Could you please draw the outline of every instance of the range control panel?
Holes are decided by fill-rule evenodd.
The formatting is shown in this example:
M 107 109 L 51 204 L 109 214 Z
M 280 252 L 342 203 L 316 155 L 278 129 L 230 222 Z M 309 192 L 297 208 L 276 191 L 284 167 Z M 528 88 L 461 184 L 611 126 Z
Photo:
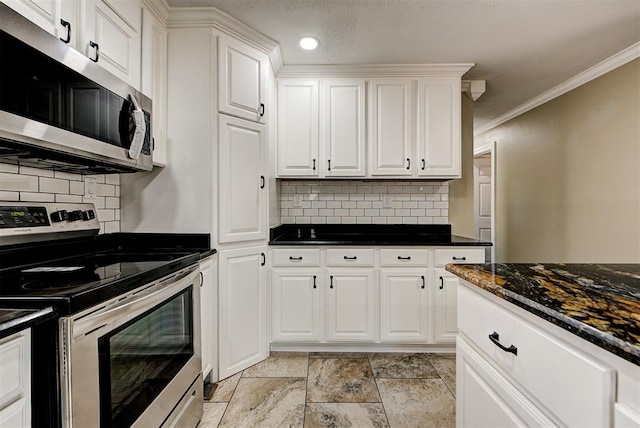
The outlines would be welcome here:
M 0 201 L 0 239 L 18 236 L 46 234 L 45 233 L 62 235 L 66 233 L 83 232 L 87 234 L 97 233 L 100 228 L 94 205 L 86 203 L 54 203 L 8 202 Z

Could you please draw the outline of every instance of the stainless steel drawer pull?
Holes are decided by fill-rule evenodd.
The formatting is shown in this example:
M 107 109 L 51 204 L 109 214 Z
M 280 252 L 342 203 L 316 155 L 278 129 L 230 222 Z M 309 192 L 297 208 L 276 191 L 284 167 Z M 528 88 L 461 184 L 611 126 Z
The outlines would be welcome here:
M 291 256 L 290 255 L 289 260 L 294 261 L 302 261 L 303 259 L 303 257 L 301 256 L 297 257 L 293 257 Z
M 357 256 L 350 257 L 348 256 L 344 256 L 344 260 L 357 260 Z
M 466 257 L 457 257 L 453 256 L 452 259 L 456 261 L 466 261 Z
M 517 349 L 518 348 L 513 345 L 508 346 L 510 347 L 506 347 L 499 342 L 499 335 L 498 333 L 494 331 L 493 333 L 488 336 L 491 341 L 502 350 L 509 353 L 514 353 L 512 354 L 517 355 Z
M 400 260 L 411 260 L 411 257 L 409 256 L 405 257 L 401 256 L 398 256 L 397 259 Z

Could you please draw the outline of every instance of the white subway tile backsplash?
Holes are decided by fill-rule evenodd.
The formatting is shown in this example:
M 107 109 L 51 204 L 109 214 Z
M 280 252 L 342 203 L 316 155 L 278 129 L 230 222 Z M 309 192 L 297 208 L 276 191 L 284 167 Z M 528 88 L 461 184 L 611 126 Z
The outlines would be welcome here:
M 69 180 L 59 179 L 54 178 L 40 177 L 39 180 L 39 192 L 66 194 L 70 194 L 70 184 Z
M 92 175 L 99 184 L 95 187 L 98 194 L 95 199 L 84 199 L 84 179 L 82 175 L 44 169 L 38 169 L 27 167 L 20 167 L 13 165 L 0 163 L 0 200 L 10 201 L 43 202 L 78 203 L 84 202 L 93 203 L 97 211 L 97 216 L 101 226 L 100 233 L 112 233 L 120 230 L 120 180 L 119 175 Z
M 279 180 L 281 217 L 282 223 L 347 224 L 430 224 L 448 222 L 448 196 L 449 184 L 444 182 L 398 181 L 378 183 L 354 180 L 341 182 L 308 181 L 291 181 Z M 300 195 L 302 199 L 301 207 L 293 207 L 293 195 Z

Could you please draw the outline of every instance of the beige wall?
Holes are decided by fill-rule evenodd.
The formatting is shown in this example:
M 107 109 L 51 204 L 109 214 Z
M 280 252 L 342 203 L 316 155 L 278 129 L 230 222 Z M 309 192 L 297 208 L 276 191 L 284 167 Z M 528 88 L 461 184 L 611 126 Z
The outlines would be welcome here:
M 455 235 L 474 238 L 474 186 L 473 163 L 474 137 L 473 139 L 473 101 L 466 96 L 462 94 L 462 178 L 458 180 L 452 180 L 449 185 L 449 221 L 452 226 L 452 233 Z
M 640 262 L 640 58 L 568 93 L 476 137 L 476 147 L 496 140 L 496 210 L 497 262 Z

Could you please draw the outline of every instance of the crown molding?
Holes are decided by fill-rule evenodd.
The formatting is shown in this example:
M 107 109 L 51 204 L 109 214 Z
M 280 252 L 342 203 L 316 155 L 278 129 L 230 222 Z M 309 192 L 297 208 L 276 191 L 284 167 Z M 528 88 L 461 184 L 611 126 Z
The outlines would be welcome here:
M 167 21 L 167 28 L 202 27 L 213 28 L 218 30 L 240 40 L 266 54 L 271 58 L 272 65 L 282 63 L 279 47 L 277 42 L 260 32 L 239 21 L 231 16 L 214 7 L 185 7 L 175 8 L 169 7 L 169 13 Z M 276 53 L 273 52 L 277 49 Z
M 474 136 L 477 136 L 494 128 L 541 105 L 550 101 L 609 72 L 619 67 L 640 57 L 640 42 L 638 42 L 601 62 L 593 66 L 560 84 L 535 97 L 513 109 L 474 129 Z
M 142 0 L 143 5 L 166 27 L 169 14 L 169 7 L 166 0 Z
M 455 76 L 460 77 L 476 64 L 470 63 L 458 63 L 456 64 L 380 64 L 358 65 L 284 65 L 277 75 L 278 78 L 300 77 L 304 78 L 313 77 L 361 77 L 372 78 L 395 77 L 448 77 Z
M 461 85 L 462 92 L 469 97 L 472 101 L 476 101 L 485 93 L 486 89 L 486 80 L 462 80 Z

